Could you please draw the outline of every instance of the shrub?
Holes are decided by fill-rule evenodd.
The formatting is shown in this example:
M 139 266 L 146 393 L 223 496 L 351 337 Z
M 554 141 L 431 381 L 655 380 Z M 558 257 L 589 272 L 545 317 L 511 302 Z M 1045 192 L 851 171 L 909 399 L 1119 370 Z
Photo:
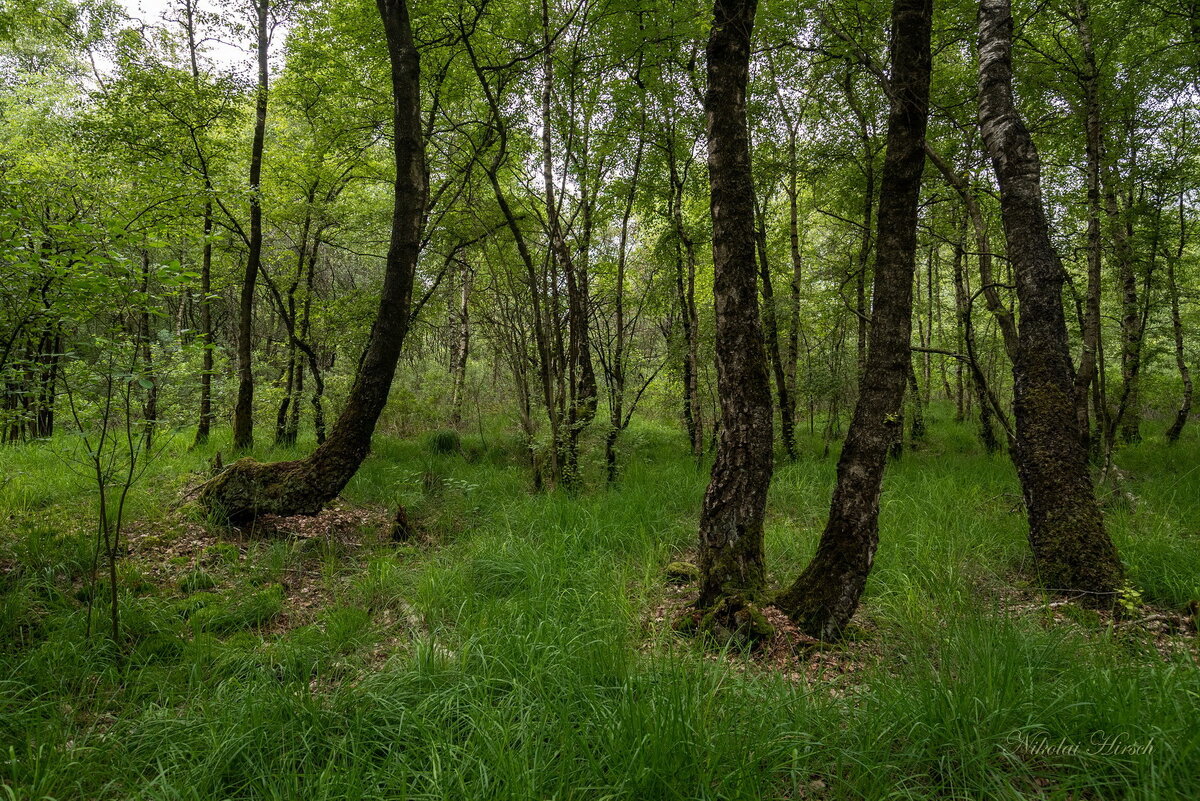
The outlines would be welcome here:
M 428 446 L 431 452 L 435 454 L 442 455 L 461 452 L 461 438 L 457 431 L 450 429 L 440 429 L 429 436 Z

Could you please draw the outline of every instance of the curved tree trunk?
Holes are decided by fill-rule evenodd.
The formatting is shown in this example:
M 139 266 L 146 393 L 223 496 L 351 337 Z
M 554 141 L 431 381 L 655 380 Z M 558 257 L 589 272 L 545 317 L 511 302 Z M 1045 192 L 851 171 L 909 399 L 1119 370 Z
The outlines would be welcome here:
M 751 34 L 758 0 L 715 0 L 713 23 L 707 48 L 708 87 L 705 102 L 713 231 L 714 293 L 716 313 L 716 349 L 721 425 L 717 454 L 701 512 L 699 533 L 700 589 L 697 608 L 710 608 L 726 598 L 754 599 L 764 589 L 763 524 L 768 489 L 773 469 L 773 415 L 763 336 L 759 318 L 757 276 L 755 266 L 755 223 L 746 108 Z
M 1076 419 L 1072 376 L 1062 298 L 1065 273 L 1051 242 L 1041 194 L 1039 157 L 1033 142 L 1015 107 L 1012 92 L 1012 20 L 1009 0 L 981 0 L 979 10 L 980 126 L 998 178 L 1004 228 L 1015 273 L 1020 310 L 1017 357 L 1014 366 L 1017 448 L 1014 454 L 1029 519 L 1031 545 L 1043 586 L 1053 589 L 1087 593 L 1094 599 L 1110 597 L 1121 585 L 1122 569 L 1116 550 L 1106 532 L 1087 469 L 1086 454 Z
M 256 96 L 256 114 L 249 171 L 250 198 L 249 202 L 250 228 L 247 262 L 240 293 L 237 359 L 238 367 L 238 390 L 233 423 L 233 445 L 236 450 L 249 449 L 253 444 L 253 399 L 254 391 L 252 361 L 254 297 L 261 260 L 262 244 L 261 172 L 268 104 L 268 92 L 269 0 L 256 0 L 257 24 L 256 28 L 258 77 Z
M 347 401 L 327 440 L 304 460 L 266 464 L 243 458 L 205 486 L 199 500 L 210 513 L 234 523 L 252 519 L 258 514 L 316 514 L 344 488 L 367 454 L 376 422 L 385 405 L 410 319 L 412 294 L 427 188 L 420 109 L 418 56 L 411 33 L 406 0 L 377 0 L 387 38 L 394 99 L 394 154 L 396 169 L 391 237 L 380 304 L 360 367 Z
M 918 207 L 924 162 L 931 65 L 932 0 L 895 0 L 892 9 L 892 97 L 880 196 L 874 284 L 874 303 L 867 355 L 854 414 L 840 458 L 829 518 L 813 560 L 776 603 L 808 634 L 823 639 L 835 639 L 850 620 L 859 603 L 878 543 L 879 498 L 889 447 L 897 437 L 905 386 L 911 367 L 912 298 L 915 268 Z

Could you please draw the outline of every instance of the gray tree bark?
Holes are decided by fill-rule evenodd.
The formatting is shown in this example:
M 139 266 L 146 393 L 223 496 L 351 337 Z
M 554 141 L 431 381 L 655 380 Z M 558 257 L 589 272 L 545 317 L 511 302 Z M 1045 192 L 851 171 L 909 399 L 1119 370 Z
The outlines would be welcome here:
M 853 416 L 840 459 L 829 517 L 813 560 L 776 602 L 808 635 L 828 640 L 838 638 L 856 610 L 872 566 L 878 542 L 879 497 L 889 448 L 898 436 L 906 382 L 911 370 L 912 307 L 919 197 L 924 164 L 931 64 L 932 0 L 895 0 L 892 7 L 891 99 L 885 159 L 881 179 L 872 313 L 866 361 Z
M 1009 0 L 981 0 L 979 7 L 980 126 L 998 178 L 1004 229 L 1016 278 L 1020 314 L 1014 376 L 1017 450 L 1014 455 L 1027 509 L 1030 541 L 1042 584 L 1048 588 L 1085 594 L 1088 599 L 1109 602 L 1122 583 L 1122 568 L 1096 503 L 1074 407 L 1074 391 L 1062 297 L 1065 273 L 1051 242 L 1041 194 L 1039 154 L 1015 106 L 1012 87 L 1012 19 Z
M 713 23 L 707 49 L 708 90 L 705 98 L 713 239 L 716 348 L 721 427 L 716 458 L 701 512 L 699 541 L 700 591 L 697 607 L 709 608 L 726 599 L 754 600 L 764 590 L 763 525 L 768 488 L 773 470 L 773 413 L 762 329 L 759 317 L 757 276 L 755 266 L 755 218 L 746 109 L 751 35 L 758 0 L 715 0 Z

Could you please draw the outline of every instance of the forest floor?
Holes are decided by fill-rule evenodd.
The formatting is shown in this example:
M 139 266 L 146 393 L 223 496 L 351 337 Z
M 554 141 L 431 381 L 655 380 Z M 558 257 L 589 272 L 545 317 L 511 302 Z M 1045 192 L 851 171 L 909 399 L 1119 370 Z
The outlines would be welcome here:
M 95 515 L 89 484 L 70 469 L 71 439 L 0 450 L 0 791 L 2 799 L 513 799 L 1200 798 L 1200 664 L 1190 602 L 1200 599 L 1200 439 L 1194 429 L 1171 449 L 1151 424 L 1144 443 L 1121 450 L 1122 486 L 1103 495 L 1108 523 L 1131 580 L 1117 620 L 1034 590 L 1018 488 L 1006 455 L 984 456 L 970 430 L 936 409 L 928 440 L 889 466 L 881 512 L 881 547 L 852 636 L 835 647 L 810 642 L 772 612 L 780 631 L 753 654 L 683 639 L 669 627 L 692 588 L 668 582 L 664 567 L 691 554 L 706 473 L 688 460 L 682 435 L 666 427 L 642 424 L 623 436 L 621 481 L 606 488 L 599 462 L 588 463 L 585 491 L 534 494 L 515 437 L 464 435 L 461 450 L 439 454 L 428 439 L 377 438 L 375 452 L 335 508 L 315 518 L 266 520 L 247 531 L 209 527 L 186 501 L 221 443 L 190 451 L 185 432 L 169 445 L 131 498 L 120 579 L 121 644 L 108 641 L 103 586 L 87 633 Z M 801 442 L 801 460 L 777 466 L 768 516 L 768 565 L 773 586 L 786 586 L 811 556 L 826 513 L 835 467 L 816 440 Z M 406 506 L 418 533 L 407 543 L 386 536 L 397 503 Z M 260 450 L 260 458 L 285 458 L 305 450 Z

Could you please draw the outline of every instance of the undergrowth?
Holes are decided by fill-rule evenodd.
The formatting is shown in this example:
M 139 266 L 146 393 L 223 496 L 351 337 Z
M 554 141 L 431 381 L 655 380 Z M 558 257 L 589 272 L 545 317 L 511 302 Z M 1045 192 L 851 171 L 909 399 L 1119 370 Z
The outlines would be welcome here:
M 292 541 L 205 529 L 185 501 L 220 444 L 189 452 L 182 434 L 132 500 L 137 538 L 121 575 L 123 642 L 86 637 L 86 577 L 92 552 L 87 485 L 61 468 L 61 442 L 0 450 L 4 531 L 0 536 L 0 788 L 8 799 L 337 799 L 1200 798 L 1200 678 L 1191 634 L 1177 635 L 1185 647 L 1164 650 L 1161 637 L 1078 615 L 1062 624 L 1032 587 L 1019 492 L 1007 457 L 982 455 L 967 430 L 933 412 L 929 440 L 889 467 L 881 513 L 881 545 L 861 615 L 860 668 L 852 677 L 805 673 L 765 669 L 748 655 L 707 653 L 648 619 L 663 592 L 662 567 L 690 552 L 707 468 L 696 468 L 677 432 L 643 423 L 623 438 L 621 481 L 607 488 L 599 461 L 587 465 L 588 491 L 533 494 L 519 439 L 499 434 L 413 441 L 383 440 L 345 493 L 347 510 L 408 508 L 420 541 L 395 545 L 373 528 Z M 1200 448 L 1192 437 L 1170 449 L 1151 441 L 1119 453 L 1130 499 L 1107 508 L 1108 525 L 1144 600 L 1175 611 L 1200 597 Z M 768 517 L 768 564 L 776 586 L 790 582 L 811 554 L 824 521 L 835 466 L 816 440 L 801 443 L 801 460 L 777 468 Z M 257 455 L 284 459 L 301 447 Z

